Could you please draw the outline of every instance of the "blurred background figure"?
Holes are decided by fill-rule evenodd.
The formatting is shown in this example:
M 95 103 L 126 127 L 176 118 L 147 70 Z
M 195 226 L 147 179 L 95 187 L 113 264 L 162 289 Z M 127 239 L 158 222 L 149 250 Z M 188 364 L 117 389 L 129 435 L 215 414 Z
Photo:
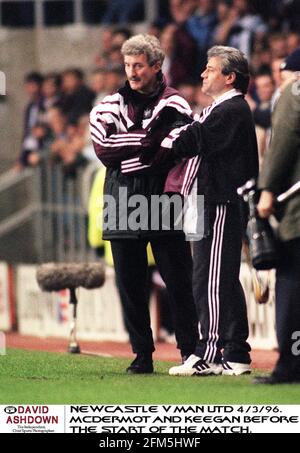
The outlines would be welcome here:
M 41 116 L 44 112 L 44 105 L 42 91 L 43 76 L 38 72 L 31 72 L 24 76 L 24 90 L 27 96 L 28 100 L 27 104 L 25 108 L 23 126 L 23 137 L 21 150 L 18 161 L 15 166 L 15 170 L 19 170 L 28 165 L 30 165 L 27 158 L 28 158 L 29 153 L 38 147 L 37 141 L 32 133 L 32 129 L 37 125 L 41 118 Z
M 83 71 L 77 68 L 69 68 L 64 71 L 62 75 L 62 94 L 60 102 L 61 107 L 69 122 L 76 122 L 81 115 L 89 113 L 92 108 L 95 95 L 84 83 L 84 75 Z
M 297 345 L 300 329 L 300 306 L 299 302 L 300 284 L 300 198 L 299 191 L 281 207 L 276 206 L 276 197 L 281 193 L 287 190 L 300 180 L 300 139 L 299 134 L 300 112 L 299 80 L 300 60 L 300 47 L 288 56 L 282 66 L 284 77 L 284 82 L 281 86 L 281 95 L 275 107 L 272 119 L 272 137 L 259 178 L 259 188 L 262 190 L 257 208 L 260 216 L 267 219 L 274 212 L 279 223 L 278 232 L 279 261 L 276 271 L 276 329 L 279 348 L 279 358 L 270 376 L 258 376 L 254 383 L 261 384 L 300 383 L 300 357 Z
M 269 141 L 270 136 L 271 120 L 271 107 L 272 99 L 275 89 L 275 84 L 270 73 L 268 72 L 261 72 L 256 75 L 254 81 L 257 98 L 253 112 L 253 114 L 256 130 L 258 144 L 259 158 L 261 163 Z
M 96 105 L 101 102 L 104 97 L 108 94 L 106 90 L 106 74 L 104 69 L 102 68 L 98 68 L 93 70 L 90 76 L 89 85 L 92 91 L 94 92 L 95 96 L 93 104 Z
M 197 44 L 198 55 L 196 62 L 198 75 L 204 70 L 206 63 L 206 50 L 211 47 L 213 43 L 213 34 L 217 25 L 218 21 L 216 9 L 216 0 L 199 0 L 192 3 L 193 7 L 196 3 L 196 9 L 193 15 L 189 16 L 187 20 L 186 27 L 187 32 L 193 37 Z
M 47 113 L 48 109 L 54 105 L 60 100 L 61 96 L 61 78 L 60 74 L 56 73 L 50 73 L 46 74 L 43 80 L 42 87 L 43 104 L 44 104 L 45 113 Z

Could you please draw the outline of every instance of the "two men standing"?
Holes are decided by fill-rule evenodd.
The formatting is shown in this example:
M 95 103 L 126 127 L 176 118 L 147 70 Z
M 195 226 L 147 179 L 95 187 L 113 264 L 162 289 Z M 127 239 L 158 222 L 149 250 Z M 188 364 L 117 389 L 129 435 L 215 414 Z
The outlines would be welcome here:
M 250 178 L 257 176 L 258 168 L 257 148 L 253 122 L 249 108 L 244 98 L 249 80 L 248 64 L 242 53 L 236 49 L 218 46 L 211 49 L 208 55 L 208 65 L 203 74 L 203 91 L 214 98 L 213 104 L 205 109 L 199 121 L 192 122 L 192 113 L 186 101 L 174 90 L 166 86 L 161 71 L 164 56 L 157 39 L 148 35 L 138 35 L 125 42 L 122 49 L 128 82 L 119 92 L 106 98 L 91 112 L 91 131 L 97 156 L 108 167 L 104 192 L 115 197 L 117 204 L 124 202 L 120 198 L 120 187 L 126 187 L 128 196 L 142 194 L 148 198 L 167 192 L 176 192 L 182 196 L 186 195 L 187 181 L 205 198 L 204 237 L 194 243 L 194 266 L 193 289 L 199 324 L 198 329 L 192 290 L 192 261 L 189 243 L 185 241 L 183 233 L 174 229 L 154 231 L 105 230 L 103 237 L 111 241 L 118 285 L 132 347 L 137 357 L 126 371 L 134 373 L 149 373 L 153 372 L 152 355 L 154 348 L 145 293 L 146 271 L 146 244 L 150 242 L 157 265 L 166 284 L 173 311 L 176 337 L 184 364 L 170 369 L 170 375 L 200 375 L 223 374 L 238 375 L 250 372 L 250 347 L 247 342 L 248 328 L 245 299 L 239 280 L 241 245 L 243 226 L 236 193 L 236 189 Z M 183 169 L 180 176 L 174 180 L 175 168 Z

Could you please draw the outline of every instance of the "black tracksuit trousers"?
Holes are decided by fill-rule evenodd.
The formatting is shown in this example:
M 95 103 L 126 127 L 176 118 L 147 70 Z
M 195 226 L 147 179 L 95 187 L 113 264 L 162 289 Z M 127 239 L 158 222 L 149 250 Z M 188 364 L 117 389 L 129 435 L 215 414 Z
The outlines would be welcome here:
M 196 348 L 195 354 L 210 362 L 220 362 L 223 353 L 224 359 L 231 362 L 250 363 L 250 346 L 246 341 L 248 337 L 248 326 L 246 304 L 243 290 L 239 280 L 242 238 L 243 229 L 239 205 L 229 203 L 209 206 L 207 231 L 203 239 L 194 243 L 194 273 L 193 277 L 194 297 L 198 315 L 200 338 Z
M 111 244 L 117 282 L 124 314 L 126 326 L 128 330 L 132 347 L 134 353 L 150 353 L 155 351 L 150 323 L 147 290 L 147 275 L 148 267 L 146 250 L 148 242 L 150 242 L 157 267 L 166 285 L 172 312 L 177 346 L 181 351 L 181 355 L 188 355 L 194 352 L 198 337 L 197 324 L 197 319 L 192 289 L 192 259 L 189 241 L 185 241 L 184 234 L 146 239 L 121 239 L 111 240 Z

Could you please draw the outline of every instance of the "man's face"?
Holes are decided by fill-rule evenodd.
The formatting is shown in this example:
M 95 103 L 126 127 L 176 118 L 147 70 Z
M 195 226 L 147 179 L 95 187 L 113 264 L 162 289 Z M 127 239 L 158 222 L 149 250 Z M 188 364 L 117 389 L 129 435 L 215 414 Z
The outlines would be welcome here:
M 39 84 L 33 81 L 28 81 L 27 83 L 26 81 L 24 85 L 25 91 L 29 97 L 33 99 L 39 95 L 40 93 L 40 89 L 41 89 Z
M 259 98 L 261 102 L 265 102 L 269 101 L 272 97 L 274 90 L 274 84 L 272 78 L 268 75 L 262 75 L 257 77 L 256 76 L 255 82 L 256 90 Z
M 214 98 L 219 96 L 230 89 L 232 89 L 232 84 L 236 76 L 232 74 L 226 75 L 222 74 L 221 59 L 218 57 L 211 57 L 208 61 L 205 71 L 200 75 L 203 79 L 202 91 L 206 94 L 211 96 Z
M 63 75 L 62 82 L 62 88 L 65 93 L 70 94 L 74 93 L 80 86 L 82 83 L 80 79 L 75 75 L 71 73 L 67 73 Z
M 157 74 L 161 68 L 160 64 L 158 62 L 151 66 L 148 64 L 147 58 L 145 54 L 141 54 L 137 55 L 126 55 L 124 58 L 125 69 L 127 78 L 132 89 L 141 93 L 150 93 L 154 91 L 157 80 Z

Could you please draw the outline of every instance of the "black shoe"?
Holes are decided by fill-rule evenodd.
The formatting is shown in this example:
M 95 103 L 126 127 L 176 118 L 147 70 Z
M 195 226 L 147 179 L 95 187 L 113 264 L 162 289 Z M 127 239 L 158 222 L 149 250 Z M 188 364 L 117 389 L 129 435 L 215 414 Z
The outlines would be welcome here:
M 264 376 L 257 376 L 253 381 L 254 384 L 266 384 L 270 385 L 294 383 L 300 383 L 300 378 L 292 378 L 282 377 L 271 374 L 272 375 Z
M 135 359 L 126 370 L 127 373 L 134 374 L 149 374 L 153 373 L 153 369 L 152 354 L 150 354 L 138 353 Z

